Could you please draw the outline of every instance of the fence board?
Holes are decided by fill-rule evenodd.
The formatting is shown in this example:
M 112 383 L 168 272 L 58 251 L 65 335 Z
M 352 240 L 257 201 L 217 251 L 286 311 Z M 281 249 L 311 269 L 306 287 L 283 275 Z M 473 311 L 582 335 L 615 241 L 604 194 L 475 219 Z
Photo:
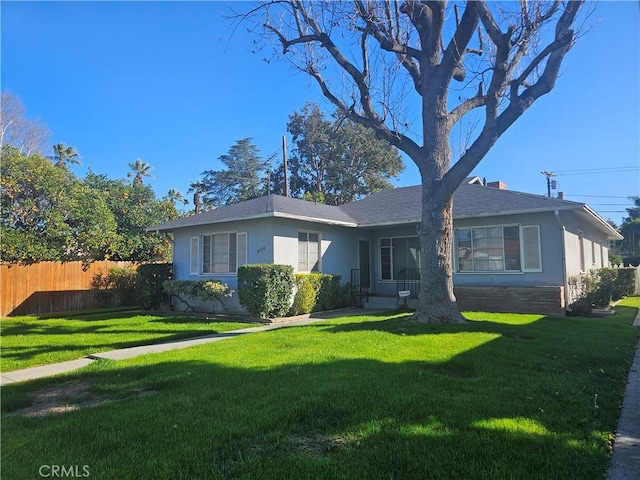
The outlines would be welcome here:
M 100 261 L 91 263 L 75 262 L 44 262 L 28 265 L 0 264 L 0 317 L 39 314 L 93 308 L 98 307 L 98 300 L 91 289 L 91 281 L 95 275 L 102 272 L 106 273 L 110 268 L 131 266 L 136 264 L 129 262 Z

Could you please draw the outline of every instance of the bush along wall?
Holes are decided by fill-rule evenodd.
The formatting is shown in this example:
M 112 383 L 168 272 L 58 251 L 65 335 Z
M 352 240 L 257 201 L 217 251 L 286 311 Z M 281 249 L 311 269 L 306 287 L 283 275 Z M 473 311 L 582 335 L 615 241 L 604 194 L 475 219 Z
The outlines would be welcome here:
M 114 267 L 109 269 L 107 273 L 101 272 L 97 274 L 92 278 L 91 285 L 92 289 L 96 291 L 96 295 L 99 307 L 118 306 L 133 306 L 137 304 L 139 300 L 139 292 L 136 281 L 137 273 L 135 265 L 125 267 Z M 115 301 L 116 305 L 112 305 Z
M 289 265 L 265 264 L 242 265 L 238 269 L 238 295 L 240 303 L 246 308 L 249 314 L 257 318 L 271 318 L 285 316 L 290 310 L 295 281 L 293 267 Z
M 296 274 L 296 291 L 290 313 L 292 315 L 297 315 L 310 313 L 314 311 L 319 311 L 335 309 L 346 305 L 346 303 L 340 283 L 341 276 L 315 273 L 308 274 Z
M 194 300 L 207 301 L 218 299 L 224 311 L 225 304 L 221 301 L 225 297 L 232 297 L 233 291 L 228 285 L 218 281 L 201 281 L 179 280 L 168 280 L 162 283 L 164 290 L 168 296 L 176 298 L 186 305 L 188 310 L 195 311 L 196 307 L 188 303 Z
M 570 307 L 571 314 L 590 316 L 593 307 L 607 307 L 612 301 L 616 301 L 626 296 L 633 295 L 636 290 L 636 268 L 603 268 L 591 271 L 588 275 L 569 278 L 569 287 L 574 300 Z
M 608 306 L 611 301 L 616 301 L 626 296 L 633 295 L 636 290 L 636 268 L 600 268 L 595 273 L 597 280 L 597 285 L 595 292 L 594 305 L 602 307 Z
M 173 275 L 172 263 L 157 263 L 155 264 L 145 264 L 138 267 L 136 280 L 138 292 L 139 300 L 143 308 L 148 309 L 155 309 L 159 308 L 161 304 L 169 304 L 171 300 L 163 288 L 163 282 L 171 279 Z

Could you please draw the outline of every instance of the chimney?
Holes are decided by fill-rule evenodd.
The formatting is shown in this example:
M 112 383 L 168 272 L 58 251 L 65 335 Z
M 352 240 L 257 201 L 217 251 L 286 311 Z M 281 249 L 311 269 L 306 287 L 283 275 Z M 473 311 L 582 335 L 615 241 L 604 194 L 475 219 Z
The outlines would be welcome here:
M 557 197 L 558 199 L 563 200 L 564 200 L 564 192 L 558 192 Z
M 504 183 L 500 181 L 496 181 L 492 182 L 488 182 L 486 185 L 487 187 L 496 188 L 502 190 L 507 190 L 507 185 Z

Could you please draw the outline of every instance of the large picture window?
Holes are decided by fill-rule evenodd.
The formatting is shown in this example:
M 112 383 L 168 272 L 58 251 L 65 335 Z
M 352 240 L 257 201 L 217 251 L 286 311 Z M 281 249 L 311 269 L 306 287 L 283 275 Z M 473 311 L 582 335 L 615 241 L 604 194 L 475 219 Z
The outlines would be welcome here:
M 541 271 L 539 226 L 513 226 L 478 227 L 459 229 L 455 231 L 457 272 L 516 272 Z
M 320 272 L 320 236 L 318 233 L 304 232 L 298 232 L 298 272 Z
M 205 274 L 222 273 L 236 273 L 239 266 L 247 263 L 247 233 L 221 233 L 221 234 L 202 235 L 201 266 L 201 273 Z
M 381 280 L 396 280 L 401 273 L 406 278 L 412 278 L 418 275 L 420 260 L 420 250 L 418 237 L 396 237 L 392 238 L 380 238 L 380 276 Z

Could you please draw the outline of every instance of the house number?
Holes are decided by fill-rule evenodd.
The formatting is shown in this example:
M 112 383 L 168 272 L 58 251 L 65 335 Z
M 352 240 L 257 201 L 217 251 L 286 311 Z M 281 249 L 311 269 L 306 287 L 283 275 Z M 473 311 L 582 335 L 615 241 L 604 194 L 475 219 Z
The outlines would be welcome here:
M 258 249 L 257 248 L 257 253 L 260 253 L 265 251 L 266 249 L 266 247 L 262 246 L 264 247 L 262 247 Z

